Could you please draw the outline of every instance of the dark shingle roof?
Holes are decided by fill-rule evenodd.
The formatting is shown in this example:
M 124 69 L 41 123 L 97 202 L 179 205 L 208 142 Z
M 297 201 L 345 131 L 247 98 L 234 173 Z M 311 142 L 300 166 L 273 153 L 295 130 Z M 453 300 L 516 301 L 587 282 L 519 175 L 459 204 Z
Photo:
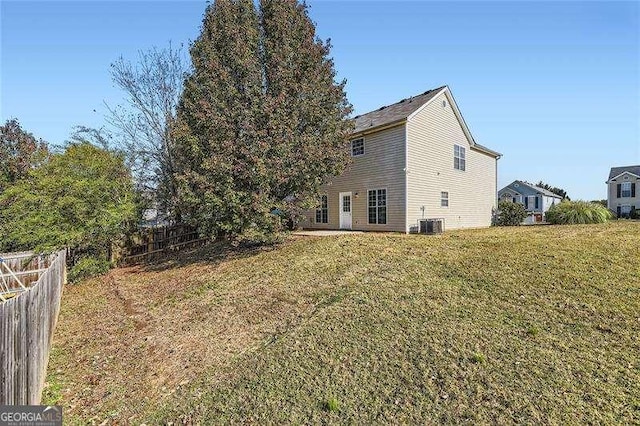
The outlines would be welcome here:
M 610 171 L 609 178 L 609 180 L 625 172 L 629 172 L 638 176 L 640 176 L 640 165 L 633 165 L 635 166 L 630 166 L 612 167 Z
M 419 95 L 404 99 L 391 105 L 385 106 L 371 112 L 361 115 L 355 117 L 355 128 L 354 133 L 358 133 L 370 129 L 389 124 L 405 119 L 414 112 L 431 99 L 446 86 L 444 86 L 430 90 Z

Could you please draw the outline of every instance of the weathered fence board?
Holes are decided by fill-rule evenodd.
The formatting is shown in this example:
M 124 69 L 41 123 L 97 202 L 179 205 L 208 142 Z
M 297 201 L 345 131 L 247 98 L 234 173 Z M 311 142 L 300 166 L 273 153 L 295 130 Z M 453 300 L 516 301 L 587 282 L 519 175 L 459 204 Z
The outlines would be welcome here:
M 209 240 L 205 238 L 201 238 L 196 228 L 185 224 L 142 229 L 132 236 L 130 242 L 125 249 L 120 260 L 120 264 L 131 264 L 147 260 L 155 255 L 172 251 L 205 244 Z
M 35 258 L 29 253 L 22 253 L 22 262 L 16 260 L 12 265 L 16 268 L 30 267 L 41 270 L 46 265 L 46 271 L 39 273 L 39 279 L 22 293 L 0 304 L 0 405 L 39 404 L 44 384 L 49 354 L 54 330 L 59 312 L 62 287 L 66 277 L 65 250 L 45 258 Z M 9 255 L 0 255 L 3 259 L 9 259 Z M 14 254 L 14 260 L 20 258 Z
M 21 252 L 19 253 L 4 253 L 0 254 L 0 284 L 6 283 L 11 287 L 17 289 L 22 289 L 17 280 L 27 287 L 36 282 L 47 269 L 50 265 L 52 260 L 52 256 L 34 255 L 29 252 Z

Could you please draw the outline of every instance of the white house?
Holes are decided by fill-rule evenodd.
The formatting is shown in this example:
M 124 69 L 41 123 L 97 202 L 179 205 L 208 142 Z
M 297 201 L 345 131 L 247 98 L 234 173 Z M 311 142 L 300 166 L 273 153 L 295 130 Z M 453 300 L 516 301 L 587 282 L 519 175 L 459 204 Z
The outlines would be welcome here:
M 636 209 L 640 209 L 640 195 L 636 190 L 637 183 L 640 181 L 640 165 L 631 166 L 613 167 L 610 171 L 609 178 L 606 182 L 608 186 L 608 208 L 616 213 L 618 217 L 627 217 Z

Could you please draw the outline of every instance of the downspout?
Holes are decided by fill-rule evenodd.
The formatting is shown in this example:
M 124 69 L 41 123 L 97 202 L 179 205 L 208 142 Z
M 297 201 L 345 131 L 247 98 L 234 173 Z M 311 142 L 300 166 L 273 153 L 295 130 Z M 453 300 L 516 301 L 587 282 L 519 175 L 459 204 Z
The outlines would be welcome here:
M 405 234 L 409 234 L 409 221 L 408 223 L 409 215 L 409 209 L 408 202 L 409 198 L 408 187 L 408 176 L 409 172 L 408 167 L 408 125 L 409 123 L 408 120 L 404 123 L 405 129 L 405 139 L 404 143 L 405 153 L 405 166 L 404 170 L 405 186 Z
M 501 157 L 499 154 L 496 158 L 495 165 L 495 201 L 494 208 L 497 209 L 498 207 L 499 202 L 498 191 L 498 161 Z M 492 218 L 492 223 L 493 221 L 493 216 Z

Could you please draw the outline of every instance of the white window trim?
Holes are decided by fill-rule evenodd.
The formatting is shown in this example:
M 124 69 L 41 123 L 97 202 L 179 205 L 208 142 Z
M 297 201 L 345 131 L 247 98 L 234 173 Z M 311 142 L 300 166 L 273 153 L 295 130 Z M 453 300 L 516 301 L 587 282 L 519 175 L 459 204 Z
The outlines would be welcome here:
M 440 207 L 448 208 L 449 206 L 450 195 L 449 191 L 441 191 L 440 203 Z M 443 201 L 446 201 L 446 205 L 443 205 Z M 446 197 L 443 196 L 443 194 L 446 194 Z
M 367 188 L 366 193 L 366 202 L 367 224 L 370 225 L 375 225 L 384 226 L 388 225 L 389 214 L 388 213 L 389 201 L 388 203 L 389 197 L 389 192 L 387 187 L 378 187 L 374 188 Z M 378 223 L 378 210 L 379 206 L 376 204 L 376 223 L 369 223 L 369 191 L 377 191 L 379 190 L 384 190 L 385 192 L 385 223 L 383 224 Z M 377 201 L 377 192 L 376 194 L 376 203 Z
M 622 182 L 621 185 L 621 193 L 620 191 L 621 196 L 619 197 L 624 198 L 631 198 L 632 191 L 631 186 L 631 182 Z M 628 188 L 627 190 L 623 189 L 625 188 L 626 185 Z M 628 192 L 628 195 L 625 195 L 625 192 Z
M 360 157 L 365 155 L 366 153 L 366 147 L 365 138 L 363 137 L 358 137 L 360 138 L 352 139 L 350 142 L 351 157 Z M 356 141 L 362 141 L 362 153 L 360 154 L 355 154 L 354 156 L 354 142 L 358 142 Z
M 465 172 L 466 170 L 466 147 L 458 144 L 454 144 L 454 170 L 460 171 L 461 172 Z M 458 159 L 458 164 L 460 164 L 460 160 L 464 161 L 464 168 L 456 168 L 455 165 L 455 160 Z M 456 156 L 455 151 L 456 146 L 457 147 L 459 148 L 459 153 L 462 153 L 462 155 Z

